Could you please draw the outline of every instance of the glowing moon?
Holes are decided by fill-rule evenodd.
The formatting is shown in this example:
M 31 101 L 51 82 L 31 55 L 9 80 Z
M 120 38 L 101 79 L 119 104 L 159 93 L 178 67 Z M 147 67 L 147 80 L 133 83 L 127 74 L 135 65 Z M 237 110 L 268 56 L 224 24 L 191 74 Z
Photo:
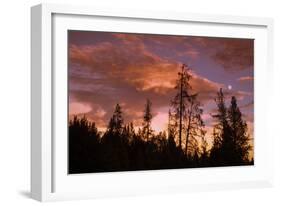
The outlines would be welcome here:
M 231 90 L 232 88 L 232 86 L 230 85 L 228 85 L 228 89 Z

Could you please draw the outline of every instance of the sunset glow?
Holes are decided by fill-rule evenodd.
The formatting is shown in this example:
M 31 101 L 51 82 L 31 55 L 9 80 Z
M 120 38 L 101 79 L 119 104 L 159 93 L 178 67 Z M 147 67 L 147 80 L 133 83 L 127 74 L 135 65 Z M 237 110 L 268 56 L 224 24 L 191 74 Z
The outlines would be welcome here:
M 202 104 L 203 110 L 203 119 L 206 126 L 208 143 L 212 144 L 212 131 L 214 120 L 211 115 L 216 111 L 216 105 L 214 99 L 220 88 L 224 90 L 226 98 L 226 104 L 229 105 L 231 96 L 236 96 L 240 108 L 248 125 L 248 133 L 253 139 L 253 107 L 254 103 L 253 84 L 254 77 L 253 54 L 254 41 L 249 39 L 238 39 L 160 35 L 140 34 L 127 34 L 103 32 L 69 31 L 68 35 L 69 67 L 69 114 L 70 120 L 75 115 L 81 116 L 86 115 L 90 120 L 95 122 L 98 129 L 105 132 L 115 107 L 118 102 L 123 110 L 124 124 L 133 122 L 136 130 L 141 127 L 146 99 L 150 99 L 152 103 L 152 128 L 157 134 L 161 131 L 167 131 L 168 119 L 168 112 L 171 105 L 171 100 L 175 94 L 175 85 L 182 63 L 188 64 L 192 73 L 191 85 L 194 92 L 198 93 L 198 98 Z

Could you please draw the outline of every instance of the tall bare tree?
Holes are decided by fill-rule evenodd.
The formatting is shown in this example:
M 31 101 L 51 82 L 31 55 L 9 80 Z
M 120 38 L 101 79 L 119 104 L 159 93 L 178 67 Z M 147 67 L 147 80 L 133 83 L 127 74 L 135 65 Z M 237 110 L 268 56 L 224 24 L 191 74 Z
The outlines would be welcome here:
M 176 95 L 172 101 L 173 113 L 174 127 L 178 126 L 177 134 L 178 134 L 180 148 L 185 147 L 184 151 L 187 156 L 188 153 L 193 154 L 199 150 L 198 145 L 197 139 L 203 137 L 206 133 L 204 129 L 204 123 L 201 117 L 203 110 L 201 107 L 200 103 L 197 99 L 199 94 L 192 93 L 192 86 L 190 85 L 190 81 L 192 78 L 191 69 L 187 66 L 184 63 L 181 68 L 181 72 L 178 73 L 178 79 L 176 83 L 176 87 L 175 87 L 177 91 Z M 185 139 L 184 146 L 182 141 Z
M 169 108 L 168 115 L 168 137 L 174 138 L 175 134 L 175 128 L 176 126 L 174 125 L 173 116 L 170 109 Z
M 174 124 L 179 126 L 177 132 L 179 140 L 179 146 L 181 149 L 182 145 L 182 140 L 183 132 L 185 128 L 184 122 L 186 121 L 187 117 L 187 111 L 188 103 L 190 95 L 191 86 L 189 81 L 190 81 L 191 76 L 189 72 L 189 69 L 184 63 L 181 68 L 181 72 L 178 73 L 178 81 L 177 79 L 175 88 L 177 92 L 174 98 L 171 103 L 172 103 L 174 119 L 176 123 Z
M 198 149 L 198 140 L 196 139 L 202 138 L 204 137 L 206 132 L 204 129 L 205 125 L 201 117 L 203 110 L 198 100 L 197 99 L 197 94 L 196 94 L 189 96 L 189 106 L 187 112 L 187 120 L 185 144 L 185 151 L 186 155 L 190 154 L 194 156 L 195 152 L 199 152 Z

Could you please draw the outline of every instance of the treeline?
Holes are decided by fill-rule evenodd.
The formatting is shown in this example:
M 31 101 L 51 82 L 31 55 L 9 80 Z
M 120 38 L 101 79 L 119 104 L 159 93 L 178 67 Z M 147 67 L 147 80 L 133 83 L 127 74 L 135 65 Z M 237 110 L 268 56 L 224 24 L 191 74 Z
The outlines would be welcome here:
M 242 114 L 237 104 L 236 97 L 232 97 L 230 105 L 227 107 L 225 103 L 225 97 L 221 88 L 215 99 L 217 106 L 217 113 L 212 115 L 216 123 L 213 129 L 213 141 L 212 145 L 208 145 L 205 135 L 205 125 L 201 117 L 203 113 L 202 105 L 197 99 L 199 94 L 193 93 L 190 83 L 192 76 L 189 68 L 183 65 L 175 87 L 176 93 L 175 97 L 171 100 L 171 108 L 168 113 L 169 117 L 167 132 L 163 131 L 157 134 L 153 130 L 151 126 L 152 117 L 152 103 L 147 99 L 144 110 L 142 127 L 136 131 L 133 122 L 125 125 L 121 106 L 117 103 L 113 114 L 104 133 L 99 132 L 94 122 L 90 122 L 85 116 L 80 118 L 76 116 L 69 121 L 69 174 L 80 173 L 122 171 L 164 169 L 205 167 L 225 166 L 252 165 L 254 160 L 249 158 L 249 153 L 252 149 L 249 143 L 250 140 L 246 122 L 242 118 Z

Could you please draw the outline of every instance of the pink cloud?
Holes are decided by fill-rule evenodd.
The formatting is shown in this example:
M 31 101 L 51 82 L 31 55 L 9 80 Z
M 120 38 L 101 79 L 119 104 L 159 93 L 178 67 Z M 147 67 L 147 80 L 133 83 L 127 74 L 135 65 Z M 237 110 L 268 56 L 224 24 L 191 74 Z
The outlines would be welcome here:
M 69 104 L 69 113 L 72 115 L 77 115 L 87 113 L 91 111 L 92 109 L 90 105 L 78 102 L 73 102 Z
M 69 49 L 70 63 L 70 80 L 71 98 L 91 106 L 92 110 L 86 113 L 90 118 L 94 119 L 99 118 L 99 125 L 106 126 L 108 120 L 113 111 L 114 104 L 124 102 L 126 103 L 126 110 L 123 112 L 128 122 L 134 120 L 138 125 L 141 121 L 144 102 L 145 98 L 150 98 L 155 109 L 170 105 L 170 102 L 175 93 L 174 89 L 176 80 L 178 77 L 177 73 L 180 71 L 180 63 L 164 59 L 151 52 L 144 47 L 138 44 L 143 44 L 138 40 L 136 47 L 129 44 L 134 39 L 126 39 L 127 44 L 114 44 L 107 42 L 91 45 L 84 46 L 70 45 Z M 213 98 L 218 90 L 222 85 L 211 81 L 194 73 L 191 82 L 194 92 L 198 92 L 200 100 L 207 101 Z M 102 115 L 99 111 L 96 105 L 101 105 L 103 110 L 107 112 Z
M 158 110 L 161 108 L 170 106 L 170 102 L 175 93 L 174 86 L 180 70 L 180 63 L 175 61 L 166 59 L 159 56 L 148 49 L 143 42 L 145 38 L 141 35 L 113 34 L 118 41 L 117 43 L 107 42 L 98 43 L 90 45 L 79 45 L 71 44 L 69 47 L 69 58 L 70 99 L 90 107 L 86 110 L 81 109 L 88 117 L 96 122 L 99 127 L 106 127 L 114 109 L 115 103 L 120 103 L 123 109 L 124 118 L 126 122 L 134 122 L 135 126 L 141 126 L 144 105 L 147 98 L 153 102 L 152 109 L 155 113 L 153 122 L 163 122 L 167 117 L 167 113 Z M 213 104 L 217 91 L 221 88 L 225 88 L 225 85 L 210 80 L 192 72 L 191 84 L 193 91 L 199 94 L 199 100 L 204 104 Z M 163 36 L 161 40 L 155 36 L 146 37 L 146 41 L 152 41 L 157 44 L 166 44 L 167 48 L 177 45 L 182 46 L 183 38 L 176 37 L 170 38 Z M 183 45 L 183 48 L 190 48 L 185 50 L 185 54 L 194 58 L 198 58 L 199 52 L 193 48 L 192 43 L 200 44 L 194 40 Z M 225 94 L 228 96 L 234 95 L 241 99 L 250 94 L 240 91 L 232 91 Z M 156 131 L 158 126 L 154 125 Z
M 244 76 L 246 77 L 241 77 L 237 79 L 239 82 L 250 82 L 254 81 L 254 77 L 250 76 Z

